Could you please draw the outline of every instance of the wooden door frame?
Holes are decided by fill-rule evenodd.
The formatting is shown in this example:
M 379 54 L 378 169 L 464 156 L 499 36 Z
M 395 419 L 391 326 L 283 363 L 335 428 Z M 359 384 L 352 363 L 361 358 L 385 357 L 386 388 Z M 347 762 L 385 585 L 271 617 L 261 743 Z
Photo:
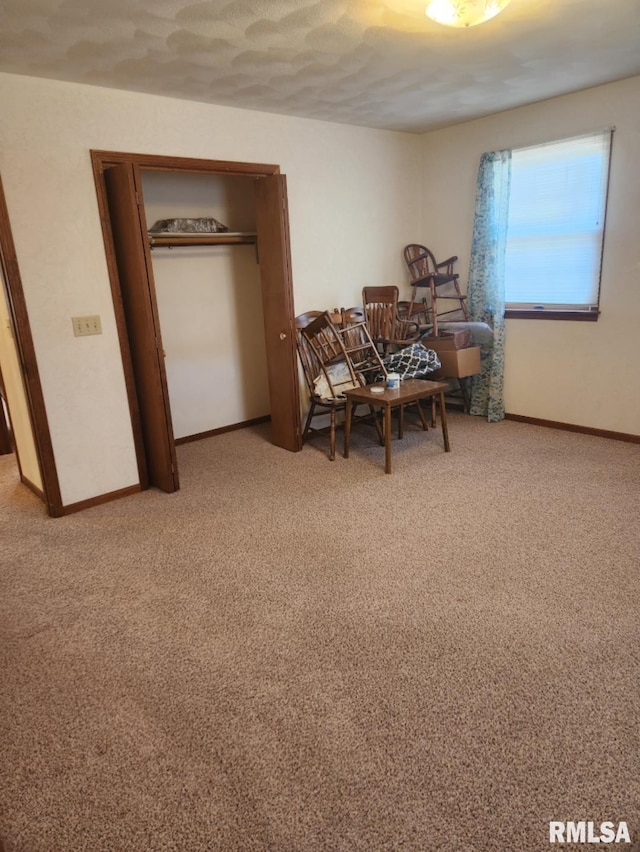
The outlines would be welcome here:
M 120 164 L 131 164 L 135 170 L 190 173 L 207 175 L 238 176 L 259 178 L 280 174 L 280 166 L 273 164 L 263 164 L 124 152 L 91 150 L 91 158 L 111 289 L 132 425 L 135 449 L 140 476 L 141 487 L 145 488 L 146 467 L 144 442 L 141 425 L 138 401 L 128 339 L 125 313 L 120 290 L 115 248 L 111 231 L 110 217 L 103 172 L 110 167 Z M 292 307 L 289 322 L 292 334 L 294 316 Z M 300 416 L 299 410 L 296 415 L 299 422 Z M 300 434 L 300 422 L 296 428 Z
M 64 514 L 60 489 L 47 415 L 20 272 L 8 214 L 2 181 L 0 176 L 0 261 L 2 265 L 5 294 L 12 322 L 25 390 L 27 404 L 42 483 L 42 492 L 24 477 L 19 461 L 18 465 L 22 482 L 44 500 L 48 514 L 53 517 L 60 517 Z

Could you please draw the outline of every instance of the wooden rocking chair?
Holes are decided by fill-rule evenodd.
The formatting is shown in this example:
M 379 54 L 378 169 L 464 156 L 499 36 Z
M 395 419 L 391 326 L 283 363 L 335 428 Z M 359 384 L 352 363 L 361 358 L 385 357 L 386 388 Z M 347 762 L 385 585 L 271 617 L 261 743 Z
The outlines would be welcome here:
M 434 336 L 438 335 L 438 322 L 441 317 L 456 314 L 469 323 L 469 317 L 466 301 L 466 296 L 461 293 L 459 285 L 459 275 L 452 270 L 458 256 L 453 256 L 441 262 L 437 262 L 434 255 L 427 247 L 417 244 L 408 244 L 404 250 L 404 257 L 410 272 L 412 292 L 411 300 L 406 309 L 409 320 L 421 314 L 428 319 Z M 421 296 L 417 293 L 422 288 L 426 288 L 426 294 Z M 445 301 L 447 305 L 437 303 Z

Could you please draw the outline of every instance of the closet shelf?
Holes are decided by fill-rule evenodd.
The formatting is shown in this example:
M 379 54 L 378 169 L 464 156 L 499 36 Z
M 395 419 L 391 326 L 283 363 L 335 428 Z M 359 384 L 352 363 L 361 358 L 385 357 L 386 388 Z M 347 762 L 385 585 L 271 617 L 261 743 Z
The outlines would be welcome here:
M 150 247 L 200 246 L 246 244 L 256 244 L 256 233 L 246 232 L 193 233 L 170 233 L 148 232 Z

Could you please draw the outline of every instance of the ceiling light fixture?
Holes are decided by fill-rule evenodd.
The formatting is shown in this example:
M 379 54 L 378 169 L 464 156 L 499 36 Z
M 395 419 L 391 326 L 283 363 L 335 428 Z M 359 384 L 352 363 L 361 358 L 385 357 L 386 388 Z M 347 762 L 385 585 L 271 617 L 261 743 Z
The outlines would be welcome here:
M 426 15 L 438 23 L 455 27 L 469 27 L 477 25 L 492 18 L 501 12 L 511 0 L 431 0 L 424 11 Z

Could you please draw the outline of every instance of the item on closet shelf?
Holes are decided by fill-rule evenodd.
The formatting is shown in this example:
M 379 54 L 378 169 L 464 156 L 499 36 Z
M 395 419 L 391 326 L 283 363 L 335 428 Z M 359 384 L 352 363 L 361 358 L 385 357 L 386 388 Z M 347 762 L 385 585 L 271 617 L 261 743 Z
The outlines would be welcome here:
M 189 234 L 196 233 L 222 233 L 229 232 L 229 227 L 220 222 L 214 218 L 208 217 L 209 218 L 184 218 L 162 219 L 156 221 L 150 230 L 150 233 L 185 233 Z

